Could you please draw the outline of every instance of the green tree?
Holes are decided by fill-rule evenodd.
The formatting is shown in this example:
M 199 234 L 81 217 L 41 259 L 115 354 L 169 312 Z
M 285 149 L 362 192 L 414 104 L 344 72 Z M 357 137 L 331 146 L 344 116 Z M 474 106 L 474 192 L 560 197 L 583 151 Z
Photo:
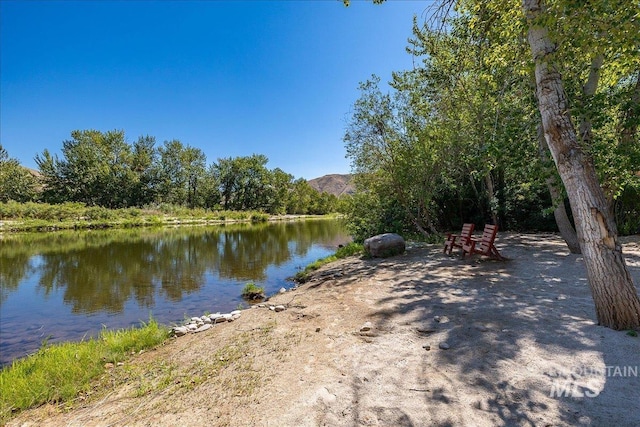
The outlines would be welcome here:
M 185 205 L 191 208 L 204 204 L 201 186 L 205 181 L 206 167 L 206 157 L 200 149 L 185 145 L 177 139 L 165 141 L 164 145 L 158 149 L 159 155 L 159 161 L 155 172 L 158 179 L 158 196 L 161 202 L 179 205 Z
M 310 208 L 309 213 L 317 215 L 323 215 L 335 212 L 337 211 L 337 196 L 326 192 L 322 192 L 320 193 L 316 191 L 315 197 L 312 198 L 312 203 Z
M 57 157 L 52 155 L 46 148 L 41 155 L 36 155 L 35 160 L 41 175 L 41 180 L 43 187 L 41 198 L 44 202 L 51 203 L 61 203 L 67 200 L 67 186 L 63 178 L 60 174 L 60 162 Z
M 271 194 L 268 211 L 272 214 L 283 214 L 287 213 L 290 201 L 290 197 L 292 189 L 292 185 L 294 177 L 292 175 L 285 172 L 279 168 L 277 168 L 271 171 L 271 179 L 270 190 Z
M 130 183 L 131 191 L 131 203 L 137 206 L 144 206 L 155 202 L 158 194 L 158 181 L 157 170 L 155 167 L 158 160 L 158 153 L 155 147 L 155 137 L 147 136 L 141 136 L 133 145 L 132 149 L 131 168 L 135 179 Z
M 184 151 L 182 157 L 182 161 L 187 184 L 187 206 L 193 208 L 197 205 L 202 205 L 202 195 L 203 197 L 201 186 L 204 181 L 206 162 L 206 157 L 203 152 L 199 149 L 191 147 L 187 147 Z
M 310 213 L 310 207 L 315 193 L 317 193 L 308 183 L 305 179 L 299 178 L 293 181 L 287 211 L 288 214 L 297 214 L 302 215 Z
M 202 207 L 209 209 L 221 209 L 222 196 L 220 190 L 220 184 L 218 180 L 216 164 L 212 164 L 205 172 L 201 186 L 201 199 Z
M 216 181 L 220 184 L 220 191 L 225 209 L 238 210 L 259 210 L 268 211 L 270 207 L 270 198 L 273 194 L 271 183 L 271 173 L 266 166 L 268 159 L 265 155 L 254 154 L 250 156 L 231 158 L 222 158 L 214 165 Z
M 9 157 L 8 153 L 0 144 L 0 202 L 6 202 L 10 200 L 21 202 L 25 202 L 33 200 L 36 196 L 38 183 L 35 177 L 15 159 Z
M 159 155 L 158 169 L 157 174 L 159 181 L 158 185 L 160 202 L 181 205 L 185 203 L 187 199 L 187 179 L 183 165 L 183 154 L 185 147 L 180 141 L 175 139 L 170 141 L 165 141 L 163 145 L 158 149 Z
M 128 206 L 131 202 L 130 182 L 134 179 L 133 173 L 129 166 L 131 162 L 131 147 L 126 143 L 123 131 L 114 131 L 102 132 L 95 130 L 78 131 L 71 132 L 72 139 L 63 142 L 62 153 L 63 157 L 60 161 L 57 156 L 53 156 L 46 150 L 40 155 L 36 156 L 36 161 L 44 178 L 45 189 L 44 194 L 45 201 L 56 203 L 64 201 L 73 201 L 85 203 L 89 205 L 98 205 L 114 208 Z
M 356 102 L 353 109 L 353 116 L 347 128 L 344 139 L 347 150 L 347 155 L 352 161 L 352 167 L 357 174 L 356 185 L 362 191 L 369 191 L 381 198 L 392 197 L 403 211 L 406 218 L 418 231 L 426 235 L 437 231 L 433 219 L 433 197 L 440 171 L 437 148 L 434 139 L 428 137 L 424 127 L 424 121 L 412 107 L 404 91 L 395 91 L 394 96 L 382 93 L 378 86 L 379 78 L 374 76 L 373 79 L 360 85 L 361 96 Z

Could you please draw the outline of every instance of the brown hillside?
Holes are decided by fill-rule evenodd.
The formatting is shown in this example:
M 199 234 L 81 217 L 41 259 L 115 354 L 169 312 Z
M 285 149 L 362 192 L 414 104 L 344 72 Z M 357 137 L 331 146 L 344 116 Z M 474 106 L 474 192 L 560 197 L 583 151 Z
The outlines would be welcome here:
M 348 174 L 331 174 L 310 180 L 308 182 L 310 186 L 320 192 L 326 192 L 338 196 L 346 194 L 355 194 L 355 187 L 353 183 L 352 175 Z
M 22 166 L 30 173 L 30 174 L 36 178 L 41 178 L 42 176 L 42 174 L 37 170 L 30 168 Z

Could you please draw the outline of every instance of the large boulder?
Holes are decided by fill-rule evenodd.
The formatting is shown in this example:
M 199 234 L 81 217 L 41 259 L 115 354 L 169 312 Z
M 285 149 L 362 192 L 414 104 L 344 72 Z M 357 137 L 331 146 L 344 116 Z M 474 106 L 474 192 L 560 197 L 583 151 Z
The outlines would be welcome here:
M 404 239 L 400 235 L 393 233 L 386 233 L 378 235 L 369 238 L 364 241 L 364 248 L 366 252 L 373 257 L 388 257 L 404 253 L 406 246 Z

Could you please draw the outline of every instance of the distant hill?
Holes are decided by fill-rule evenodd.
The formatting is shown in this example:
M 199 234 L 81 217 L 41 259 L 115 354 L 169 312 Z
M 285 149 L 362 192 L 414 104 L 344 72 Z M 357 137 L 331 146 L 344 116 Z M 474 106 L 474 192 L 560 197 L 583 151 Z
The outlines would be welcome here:
M 353 194 L 355 193 L 355 186 L 353 185 L 352 174 L 330 174 L 310 180 L 308 182 L 310 186 L 320 192 L 326 192 L 337 196 Z
M 27 170 L 30 174 L 36 178 L 40 178 L 42 177 L 41 173 L 37 170 L 31 168 L 25 167 L 23 165 L 23 168 Z

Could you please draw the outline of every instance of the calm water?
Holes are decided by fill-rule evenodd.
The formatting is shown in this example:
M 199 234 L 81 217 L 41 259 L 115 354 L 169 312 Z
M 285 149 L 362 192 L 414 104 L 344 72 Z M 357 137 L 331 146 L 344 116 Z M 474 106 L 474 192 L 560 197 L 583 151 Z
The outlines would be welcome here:
M 30 233 L 0 236 L 0 365 L 39 349 L 43 341 L 79 340 L 99 332 L 102 327 L 119 328 L 138 325 L 152 316 L 162 324 L 180 323 L 186 316 L 201 315 L 206 312 L 229 311 L 237 308 L 243 301 L 240 294 L 245 283 L 251 281 L 265 288 L 267 294 L 274 294 L 282 287 L 291 288 L 293 283 L 286 280 L 309 263 L 334 252 L 337 246 L 350 240 L 340 222 L 331 220 L 251 225 L 241 224 L 213 227 L 185 227 L 177 228 L 41 233 Z

